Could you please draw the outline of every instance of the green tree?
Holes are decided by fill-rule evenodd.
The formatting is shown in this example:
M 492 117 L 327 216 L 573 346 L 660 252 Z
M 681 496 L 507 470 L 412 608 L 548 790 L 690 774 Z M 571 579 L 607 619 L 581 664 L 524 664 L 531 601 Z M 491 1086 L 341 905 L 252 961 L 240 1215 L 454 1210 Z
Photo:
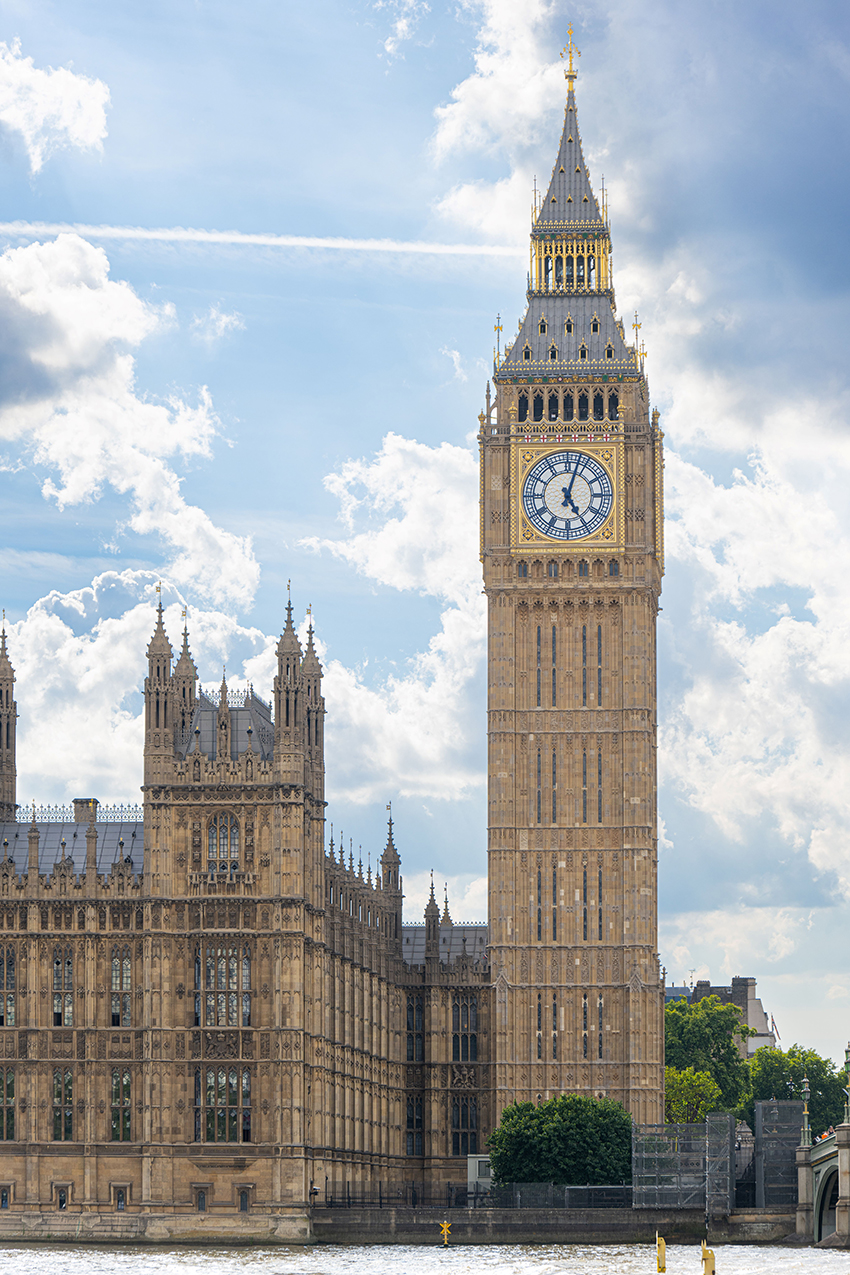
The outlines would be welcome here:
M 758 1099 L 803 1099 L 803 1077 L 808 1079 L 811 1095 L 809 1102 L 810 1123 L 815 1137 L 830 1126 L 843 1122 L 845 1096 L 841 1089 L 847 1082 L 844 1072 L 838 1071 L 833 1061 L 822 1057 L 812 1050 L 793 1043 L 786 1052 L 778 1048 L 763 1047 L 757 1050 L 750 1062 L 751 1094 L 744 1108 L 744 1118 L 754 1128 L 754 1102 Z
M 668 1003 L 665 1010 L 665 1048 L 667 1065 L 681 1072 L 693 1067 L 695 1072 L 707 1072 L 719 1087 L 721 1096 L 718 1110 L 736 1110 L 745 1099 L 749 1088 L 748 1064 L 739 1051 L 739 1042 L 757 1034 L 744 1023 L 737 1006 L 723 1004 L 717 996 L 708 996 L 693 1004 L 680 1000 Z
M 681 1071 L 667 1065 L 665 1073 L 665 1120 L 671 1123 L 701 1123 L 709 1112 L 720 1110 L 721 1089 L 708 1071 L 695 1071 L 691 1066 Z
M 499 1127 L 492 1132 L 488 1145 L 494 1182 L 498 1184 L 514 1182 L 580 1185 L 589 1184 L 615 1184 L 631 1181 L 631 1117 L 619 1103 L 609 1099 L 596 1099 L 575 1095 L 563 1095 L 541 1103 L 514 1103 L 503 1111 Z

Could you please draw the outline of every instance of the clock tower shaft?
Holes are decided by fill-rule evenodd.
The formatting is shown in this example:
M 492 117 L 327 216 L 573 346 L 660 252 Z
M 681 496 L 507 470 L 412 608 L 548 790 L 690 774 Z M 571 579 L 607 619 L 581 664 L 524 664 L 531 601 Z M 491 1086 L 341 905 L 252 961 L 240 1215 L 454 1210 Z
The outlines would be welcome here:
M 517 335 L 496 358 L 493 396 L 480 418 L 481 544 L 488 617 L 488 862 L 490 955 L 495 985 L 495 1050 L 496 1116 L 507 1103 L 572 1092 L 615 1098 L 642 1124 L 664 1121 L 663 983 L 657 951 L 656 621 L 663 570 L 662 434 L 651 406 L 636 322 L 631 345 L 616 314 L 606 210 L 594 197 L 581 147 L 571 63 L 564 129 L 548 192 L 533 212 L 528 304 Z

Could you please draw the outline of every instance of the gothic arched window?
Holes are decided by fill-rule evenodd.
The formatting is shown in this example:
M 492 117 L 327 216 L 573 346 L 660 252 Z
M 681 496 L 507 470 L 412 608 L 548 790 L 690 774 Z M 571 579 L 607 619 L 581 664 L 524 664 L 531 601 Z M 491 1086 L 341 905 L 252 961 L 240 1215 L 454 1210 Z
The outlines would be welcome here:
M 559 410 L 559 397 L 557 393 L 550 393 L 548 399 L 548 418 L 550 422 L 554 422 L 558 420 Z
M 589 401 L 588 394 L 583 392 L 578 396 L 578 419 L 585 422 L 588 418 L 589 412 Z
M 55 949 L 53 964 L 53 1026 L 73 1027 L 73 961 L 71 948 Z
M 593 415 L 595 420 L 600 421 L 604 419 L 604 398 L 601 392 L 594 393 L 593 406 Z
M 542 394 L 535 394 L 533 402 L 533 419 L 535 422 L 539 422 L 543 420 L 543 398 Z
M 572 421 L 574 417 L 574 399 L 572 393 L 565 393 L 563 400 L 563 419 L 566 421 Z
M 615 421 L 619 419 L 619 403 L 618 394 L 611 392 L 608 397 L 608 416 L 609 420 Z
M 250 1143 L 252 1139 L 251 1120 L 251 1074 L 249 1068 L 232 1065 L 228 1067 L 220 1065 L 216 1067 L 196 1067 L 194 1077 L 194 1142 L 213 1142 Z
M 413 1061 L 420 1062 L 424 1060 L 423 1000 L 421 995 L 407 997 L 407 1061 Z
M 194 972 L 194 1025 L 212 1027 L 251 1027 L 251 946 L 230 943 L 226 945 L 210 944 L 195 949 Z
M 477 1062 L 477 997 L 464 992 L 454 996 L 452 1007 L 452 1047 L 453 1061 L 470 1062 Z
M 518 420 L 521 422 L 525 422 L 528 417 L 528 398 L 527 394 L 523 393 L 518 396 Z
M 477 1100 L 474 1096 L 457 1095 L 453 1098 L 452 1109 L 452 1155 L 457 1156 L 466 1156 L 470 1154 L 477 1155 Z
M 239 871 L 239 823 L 233 815 L 219 814 L 210 821 L 208 832 L 208 871 L 233 872 Z

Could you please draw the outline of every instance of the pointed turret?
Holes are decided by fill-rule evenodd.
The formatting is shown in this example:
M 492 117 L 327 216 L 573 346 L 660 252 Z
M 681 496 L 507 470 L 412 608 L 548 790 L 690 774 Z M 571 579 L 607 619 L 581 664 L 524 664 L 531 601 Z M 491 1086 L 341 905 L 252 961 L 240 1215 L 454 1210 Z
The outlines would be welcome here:
M 299 721 L 303 714 L 303 707 L 301 703 L 301 669 L 302 649 L 292 620 L 292 602 L 288 599 L 286 609 L 286 621 L 276 649 L 278 668 L 274 682 L 275 754 L 281 766 L 283 754 L 296 745 Z M 298 780 L 300 776 L 289 772 L 282 777 Z M 291 772 L 291 765 L 284 765 L 284 771 Z
M 172 674 L 172 681 L 175 699 L 174 706 L 174 729 L 175 745 L 178 750 L 185 754 L 191 746 L 191 727 L 196 703 L 198 672 L 191 655 L 188 640 L 188 631 L 184 613 L 183 642 L 181 652 Z
M 36 822 L 36 812 L 35 803 L 33 802 L 31 823 L 28 832 L 28 864 L 27 891 L 29 895 L 34 896 L 38 893 L 39 875 L 39 854 L 40 832 Z
M 229 763 L 231 759 L 232 722 L 226 680 L 226 669 L 223 668 L 222 682 L 220 688 L 219 705 L 217 715 L 217 735 L 216 758 L 218 762 Z
M 425 949 L 426 959 L 430 958 L 437 959 L 439 955 L 439 939 L 440 911 L 436 900 L 432 872 L 429 901 L 424 912 L 426 931 L 426 942 Z
M 447 893 L 447 883 L 445 883 L 444 890 L 444 908 L 441 923 L 443 925 L 453 926 L 453 922 L 450 914 Z
M 15 673 L 7 651 L 4 611 L 0 641 L 0 822 L 13 822 L 16 817 L 16 731 L 17 710 L 14 694 Z
M 387 841 L 380 860 L 382 890 L 388 894 L 388 908 L 392 916 L 390 937 L 400 942 L 402 921 L 403 894 L 402 889 L 403 883 L 400 874 L 401 859 L 394 843 L 391 803 L 386 807 L 389 811 Z
M 145 785 L 162 782 L 174 753 L 174 725 L 171 704 L 173 697 L 171 673 L 172 648 L 164 628 L 162 603 L 160 596 L 157 603 L 156 621 L 153 634 L 147 649 L 148 675 L 145 681 Z

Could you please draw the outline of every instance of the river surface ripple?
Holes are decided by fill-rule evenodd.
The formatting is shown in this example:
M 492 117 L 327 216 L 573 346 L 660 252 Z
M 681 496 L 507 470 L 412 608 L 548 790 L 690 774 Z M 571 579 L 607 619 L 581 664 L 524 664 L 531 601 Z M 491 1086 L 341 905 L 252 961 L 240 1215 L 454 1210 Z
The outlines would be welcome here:
M 240 1249 L 182 1247 L 176 1248 L 26 1245 L 10 1245 L 0 1248 L 1 1275 L 126 1275 L 220 1275 L 499 1275 L 656 1275 L 655 1245 L 503 1245 L 481 1246 L 461 1245 L 447 1249 L 406 1245 L 285 1247 Z M 850 1275 L 850 1252 L 790 1248 L 724 1245 L 715 1247 L 717 1275 Z M 700 1247 L 673 1245 L 667 1247 L 667 1275 L 701 1275 Z

